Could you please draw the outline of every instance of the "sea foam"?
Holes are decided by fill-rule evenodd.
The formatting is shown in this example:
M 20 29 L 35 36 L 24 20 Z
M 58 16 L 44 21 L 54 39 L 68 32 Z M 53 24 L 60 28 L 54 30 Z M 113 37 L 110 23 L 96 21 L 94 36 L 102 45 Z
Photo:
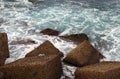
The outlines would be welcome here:
M 119 0 L 101 0 L 57 0 L 45 0 L 41 3 L 37 4 L 32 4 L 34 3 L 27 1 L 29 0 L 17 0 L 12 2 L 10 1 L 5 1 L 1 0 L 0 3 L 0 32 L 6 32 L 8 35 L 9 41 L 10 56 L 11 57 L 6 60 L 6 64 L 14 61 L 18 59 L 22 58 L 28 53 L 46 40 L 50 40 L 56 47 L 66 55 L 68 53 L 74 48 L 77 46 L 75 44 L 71 42 L 67 42 L 55 36 L 54 37 L 40 34 L 39 32 L 44 29 L 49 28 L 57 30 L 61 32 L 60 36 L 61 35 L 66 35 L 81 33 L 86 33 L 89 37 L 91 42 L 106 58 L 101 61 L 120 61 L 120 32 L 120 4 L 119 6 L 120 2 Z M 64 75 L 61 79 L 74 79 L 74 72 L 76 68 L 65 64 L 63 64 Z M 11 45 L 10 42 L 14 41 L 15 40 L 19 40 L 22 39 L 30 39 L 34 40 L 37 44 L 31 44 L 27 45 L 21 44 L 23 45 Z

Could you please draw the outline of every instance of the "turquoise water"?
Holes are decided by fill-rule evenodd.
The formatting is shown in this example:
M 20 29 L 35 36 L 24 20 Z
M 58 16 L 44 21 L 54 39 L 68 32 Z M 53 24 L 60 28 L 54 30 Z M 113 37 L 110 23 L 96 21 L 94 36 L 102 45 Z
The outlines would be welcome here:
M 34 4 L 26 0 L 7 1 L 1 0 L 0 3 L 0 32 L 5 32 L 8 34 L 9 38 L 9 42 L 20 39 L 29 38 L 34 40 L 38 43 L 35 45 L 10 45 L 11 59 L 8 59 L 8 61 L 13 61 L 22 57 L 29 51 L 40 44 L 44 41 L 46 40 L 50 40 L 56 47 L 66 54 L 73 48 L 77 46 L 70 42 L 66 42 L 57 37 L 52 37 L 38 34 L 40 31 L 46 28 L 49 28 L 57 30 L 61 32 L 61 35 L 71 34 L 82 33 L 86 33 L 89 37 L 91 41 L 91 43 L 103 53 L 106 57 L 105 61 L 110 61 L 108 60 L 115 61 L 120 61 L 120 0 L 41 0 L 43 1 L 38 0 L 34 0 Z M 70 76 L 69 71 L 66 75 L 68 76 L 72 79 L 73 77 Z M 22 52 L 24 53 L 19 53 Z

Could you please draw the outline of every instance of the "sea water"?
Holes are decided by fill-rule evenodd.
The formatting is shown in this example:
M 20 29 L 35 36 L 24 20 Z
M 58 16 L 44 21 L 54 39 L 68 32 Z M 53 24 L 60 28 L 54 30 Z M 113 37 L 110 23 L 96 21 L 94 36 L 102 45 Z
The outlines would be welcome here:
M 6 64 L 16 60 L 24 57 L 27 53 L 35 48 L 46 40 L 50 40 L 56 47 L 66 55 L 71 50 L 77 46 L 75 44 L 71 42 L 67 42 L 59 38 L 59 37 L 43 35 L 39 33 L 40 31 L 45 29 L 48 28 L 54 29 L 59 31 L 62 33 L 59 35 L 67 35 L 81 33 L 86 33 L 90 39 L 91 43 L 106 57 L 103 61 L 120 61 L 120 0 L 32 0 L 4 0 L 0 0 L 0 32 L 6 32 L 8 35 L 9 42 L 10 56 L 11 57 L 6 60 Z M 74 72 L 76 68 L 74 67 L 63 64 L 63 68 L 64 72 L 63 75 L 61 79 L 74 79 Z M 27 44 L 29 45 L 19 44 L 11 45 L 11 41 L 16 40 L 21 40 L 24 39 L 30 39 L 35 40 L 36 44 Z

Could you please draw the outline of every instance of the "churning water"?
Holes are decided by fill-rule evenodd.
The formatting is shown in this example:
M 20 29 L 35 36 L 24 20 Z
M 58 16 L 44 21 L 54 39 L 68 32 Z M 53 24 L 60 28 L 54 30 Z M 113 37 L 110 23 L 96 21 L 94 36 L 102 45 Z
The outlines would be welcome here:
M 40 31 L 46 28 L 49 28 L 57 30 L 61 32 L 61 35 L 81 33 L 85 33 L 89 36 L 90 40 L 95 47 L 97 47 L 106 58 L 103 60 L 107 61 L 111 60 L 112 61 L 120 61 L 120 0 L 28 0 L 0 0 L 0 32 L 6 32 L 8 35 L 9 39 L 9 43 L 14 40 L 27 39 L 32 39 L 36 41 L 36 44 L 20 45 L 13 45 L 9 44 L 10 52 L 10 58 L 7 59 L 6 63 L 16 60 L 23 57 L 30 51 L 46 40 L 50 40 L 55 46 L 65 54 L 67 54 L 71 49 L 77 47 L 71 42 L 67 42 L 57 37 L 53 37 L 45 35 L 39 34 Z M 64 73 L 64 77 L 63 75 L 62 79 L 74 79 L 74 73 L 75 67 L 74 67 L 63 65 Z

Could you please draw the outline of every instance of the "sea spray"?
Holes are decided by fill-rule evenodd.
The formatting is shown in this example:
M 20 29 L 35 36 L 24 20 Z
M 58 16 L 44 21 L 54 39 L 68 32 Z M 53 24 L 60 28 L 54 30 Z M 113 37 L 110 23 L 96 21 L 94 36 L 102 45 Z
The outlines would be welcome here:
M 9 1 L 0 0 L 0 32 L 7 32 L 9 39 L 10 57 L 11 58 L 7 59 L 6 63 L 9 63 L 25 56 L 27 53 L 35 48 L 46 40 L 50 40 L 54 45 L 66 55 L 68 53 L 74 48 L 77 46 L 71 42 L 67 42 L 63 40 L 58 37 L 53 37 L 45 35 L 39 34 L 40 31 L 45 29 L 48 28 L 54 29 L 60 31 L 61 33 L 60 35 L 67 35 L 79 33 L 86 33 L 89 37 L 92 44 L 106 57 L 103 61 L 120 61 L 120 54 L 119 49 L 120 51 L 120 44 L 119 46 L 120 40 L 120 31 L 119 33 L 120 27 L 120 0 L 92 0 L 45 0 L 41 3 L 37 4 L 32 3 L 27 0 L 23 0 Z M 10 42 L 19 39 L 24 39 L 24 38 L 28 39 L 32 39 L 35 40 L 36 44 L 32 45 L 11 45 Z M 65 65 L 63 69 L 64 69 L 64 74 L 63 79 L 73 79 L 75 75 L 70 75 L 72 71 L 73 74 L 74 72 L 75 67 L 71 68 Z

